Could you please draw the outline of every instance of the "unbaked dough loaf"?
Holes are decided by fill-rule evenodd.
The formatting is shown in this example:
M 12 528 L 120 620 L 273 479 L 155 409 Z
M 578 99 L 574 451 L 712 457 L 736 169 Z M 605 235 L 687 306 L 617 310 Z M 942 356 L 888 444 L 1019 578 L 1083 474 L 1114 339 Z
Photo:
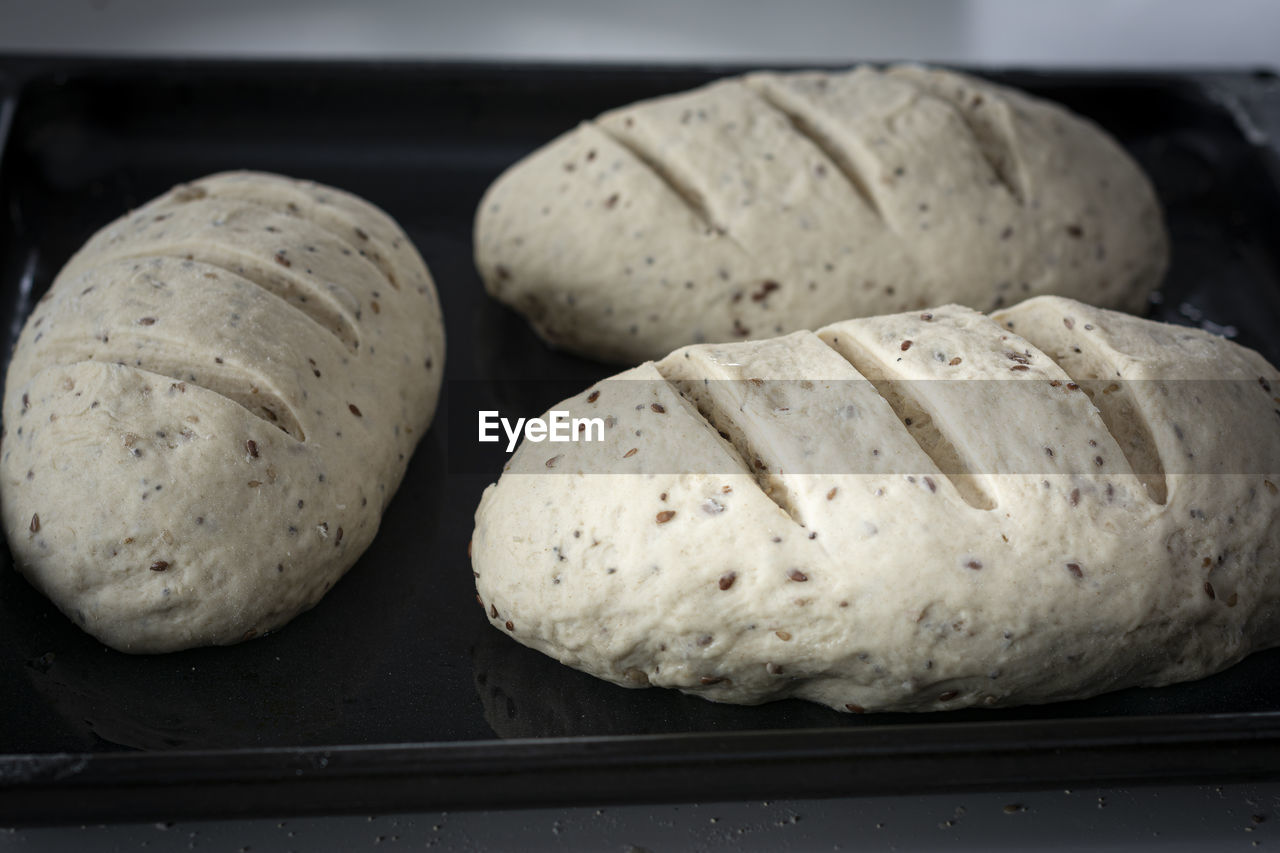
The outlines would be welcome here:
M 751 704 L 795 695 L 841 710 L 926 710 L 1045 702 L 1203 677 L 1280 640 L 1280 374 L 1255 352 L 1199 330 L 1165 325 L 1055 297 L 1039 297 L 990 316 L 957 306 L 849 321 L 768 341 L 688 347 L 609 379 L 554 407 L 577 417 L 601 417 L 606 427 L 600 443 L 523 443 L 478 508 L 471 556 L 481 602 L 495 628 L 571 666 L 624 686 L 668 686 L 719 701 Z
M 27 320 L 9 366 L 3 409 L 5 432 L 0 464 L 0 501 L 5 529 L 18 569 L 85 630 L 123 652 L 157 652 L 244 640 L 278 627 L 319 600 L 368 546 L 419 438 L 432 420 L 441 381 L 445 341 L 435 287 L 418 253 L 393 219 L 370 204 L 340 190 L 268 174 L 241 172 L 217 175 L 182 185 L 101 230 L 70 260 Z
M 986 311 L 1049 292 L 1139 313 L 1167 266 L 1167 240 L 1153 188 L 1130 157 L 1096 125 L 1054 104 L 962 74 L 905 65 L 880 71 L 866 66 L 844 73 L 756 73 L 608 112 L 575 128 L 513 166 L 494 183 L 476 211 L 475 260 L 488 292 L 523 313 L 549 344 L 596 358 L 633 364 L 686 344 L 766 338 L 839 320 L 955 302 Z

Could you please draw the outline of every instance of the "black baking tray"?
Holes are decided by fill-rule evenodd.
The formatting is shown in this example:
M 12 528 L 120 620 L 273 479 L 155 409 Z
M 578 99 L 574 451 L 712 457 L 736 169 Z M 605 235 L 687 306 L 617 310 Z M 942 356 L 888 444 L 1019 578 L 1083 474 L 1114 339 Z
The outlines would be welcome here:
M 384 207 L 414 239 L 437 279 L 449 334 L 445 394 L 435 426 L 423 439 L 372 547 L 321 604 L 271 636 L 237 646 L 150 657 L 117 654 L 78 630 L 13 571 L 6 550 L 0 564 L 0 825 L 138 819 L 792 797 L 1094 784 L 1275 779 L 1280 773 L 1280 651 L 1261 653 L 1212 679 L 1160 689 L 1128 690 L 1086 701 L 997 711 L 852 716 L 793 700 L 753 708 L 718 705 L 665 690 L 627 691 L 561 666 L 492 630 L 475 602 L 467 548 L 480 491 L 498 472 L 474 440 L 475 405 L 530 415 L 615 369 L 548 351 L 518 317 L 487 299 L 472 265 L 471 225 L 482 191 L 508 164 L 583 119 L 615 105 L 693 86 L 743 68 L 131 60 L 0 56 L 0 320 L 6 355 L 26 314 L 70 254 L 98 227 L 178 182 L 223 169 L 266 169 L 344 187 Z M 1274 133 L 1280 132 L 1280 86 L 1270 72 L 1124 73 L 1006 70 L 980 73 L 1057 100 L 1103 124 L 1136 156 L 1158 187 L 1173 239 L 1173 266 L 1150 316 L 1223 331 L 1280 364 L 1280 178 Z

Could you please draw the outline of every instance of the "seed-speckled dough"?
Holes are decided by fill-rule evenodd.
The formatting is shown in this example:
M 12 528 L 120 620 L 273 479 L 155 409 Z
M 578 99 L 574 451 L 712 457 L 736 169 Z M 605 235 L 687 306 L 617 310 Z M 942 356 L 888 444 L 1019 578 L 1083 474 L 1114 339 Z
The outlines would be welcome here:
M 0 497 L 4 526 L 18 569 L 85 630 L 123 652 L 154 652 L 237 642 L 276 628 L 317 602 L 369 545 L 416 444 L 433 417 L 443 370 L 444 335 L 435 287 L 423 261 L 397 224 L 378 208 L 341 190 L 263 173 L 238 172 L 211 176 L 176 188 L 101 230 L 69 261 L 28 319 L 9 365 L 4 401 L 5 434 L 0 464 Z
M 1280 641 L 1280 422 L 1280 374 L 1255 352 L 1199 330 L 1159 324 L 1057 297 L 1039 297 L 989 317 L 957 306 L 849 321 L 768 341 L 691 346 L 607 380 L 554 408 L 606 419 L 604 442 L 523 443 L 477 509 L 472 555 L 481 601 L 494 627 L 572 666 L 623 686 L 669 686 L 724 702 L 755 703 L 796 695 L 841 710 L 924 710 L 1046 702 L 1203 677 Z
M 947 71 L 900 65 L 883 71 L 864 66 L 845 73 L 756 73 L 608 112 L 573 129 L 516 164 L 492 185 L 476 213 L 476 263 L 489 293 L 524 314 L 551 345 L 601 359 L 633 364 L 686 344 L 766 338 L 851 317 L 910 310 L 948 301 L 987 311 L 1040 294 L 1060 294 L 1105 307 L 1139 310 L 1167 266 L 1167 239 L 1154 189 L 1129 156 L 1097 126 L 1061 107 L 1008 88 Z

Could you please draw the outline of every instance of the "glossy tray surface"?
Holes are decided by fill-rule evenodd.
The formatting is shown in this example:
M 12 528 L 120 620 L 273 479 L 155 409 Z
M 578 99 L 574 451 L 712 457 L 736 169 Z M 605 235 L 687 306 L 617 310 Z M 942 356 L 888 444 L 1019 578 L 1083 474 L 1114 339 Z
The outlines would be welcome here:
M 0 559 L 0 823 L 197 815 L 694 799 L 1049 784 L 1067 779 L 1260 778 L 1280 767 L 1280 652 L 1264 653 L 1203 682 L 1107 695 L 1090 701 L 1001 711 L 853 717 L 794 700 L 755 708 L 716 705 L 667 690 L 625 691 L 563 667 L 493 631 L 476 605 L 467 551 L 475 504 L 498 469 L 473 440 L 477 405 L 529 416 L 616 369 L 549 352 L 519 318 L 486 298 L 471 262 L 471 220 L 484 189 L 505 167 L 583 118 L 636 99 L 685 89 L 738 69 L 399 64 L 123 61 L 0 57 L 0 321 L 6 355 L 27 313 L 69 255 L 97 228 L 176 183 L 225 168 L 265 169 L 333 184 L 372 200 L 396 218 L 418 245 L 440 288 L 448 335 L 445 397 L 370 550 L 318 606 L 272 636 L 233 647 L 136 658 L 110 651 L 77 629 Z M 1150 174 L 1164 203 L 1174 244 L 1173 267 L 1150 316 L 1223 330 L 1280 364 L 1280 168 L 1264 128 L 1280 125 L 1280 87 L 1266 74 L 1008 72 L 988 75 L 1058 100 L 1110 129 Z

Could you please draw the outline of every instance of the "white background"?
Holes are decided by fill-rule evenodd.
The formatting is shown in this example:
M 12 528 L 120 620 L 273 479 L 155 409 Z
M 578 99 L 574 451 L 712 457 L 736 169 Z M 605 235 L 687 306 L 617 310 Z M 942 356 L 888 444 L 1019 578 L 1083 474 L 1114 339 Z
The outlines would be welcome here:
M 894 0 L 883 3 L 833 0 L 577 0 L 432 2 L 421 0 L 0 0 L 0 51 L 289 56 L 345 56 L 419 58 L 527 58 L 620 61 L 834 61 L 864 59 L 910 59 L 983 65 L 1220 66 L 1280 66 L 1280 2 L 1265 0 Z

